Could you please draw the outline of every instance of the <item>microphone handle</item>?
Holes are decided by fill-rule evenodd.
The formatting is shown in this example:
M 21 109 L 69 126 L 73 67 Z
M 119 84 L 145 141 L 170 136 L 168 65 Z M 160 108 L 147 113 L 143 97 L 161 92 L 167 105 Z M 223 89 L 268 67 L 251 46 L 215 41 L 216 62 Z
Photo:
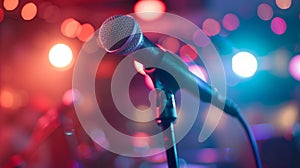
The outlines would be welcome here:
M 205 82 L 190 71 L 187 66 L 178 56 L 171 53 L 167 51 L 164 51 L 154 44 L 148 38 L 144 36 L 143 41 L 138 50 L 143 48 L 143 54 L 138 54 L 135 57 L 136 60 L 142 63 L 146 67 L 146 71 L 153 80 L 155 80 L 153 74 L 150 73 L 155 73 L 157 78 L 158 77 L 162 80 L 168 81 L 169 79 L 168 85 L 174 93 L 179 89 L 177 83 L 171 75 L 166 73 L 167 72 L 171 72 L 173 76 L 181 77 L 180 78 L 181 81 L 187 81 L 188 85 L 185 85 L 185 89 L 195 96 L 200 98 L 204 102 L 211 103 L 218 108 L 228 114 L 235 117 L 239 114 L 239 110 L 235 104 L 230 100 L 225 98 L 218 93 L 215 89 L 210 86 Z M 157 69 L 153 72 L 150 70 L 153 65 L 156 67 L 164 67 L 165 72 Z M 195 86 L 198 86 L 199 93 L 195 93 Z

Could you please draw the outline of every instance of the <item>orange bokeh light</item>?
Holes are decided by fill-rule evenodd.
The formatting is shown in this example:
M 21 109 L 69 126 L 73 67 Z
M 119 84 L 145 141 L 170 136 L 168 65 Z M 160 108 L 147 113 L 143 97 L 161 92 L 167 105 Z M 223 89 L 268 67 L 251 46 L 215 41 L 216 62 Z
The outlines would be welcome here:
M 144 20 L 153 20 L 159 18 L 162 14 L 162 13 L 166 11 L 166 7 L 165 3 L 159 0 L 141 0 L 137 2 L 134 7 L 134 11 L 137 15 L 139 17 Z
M 0 94 L 0 103 L 3 108 L 12 108 L 14 104 L 14 96 L 11 90 L 9 89 L 2 89 L 1 93 Z
M 286 9 L 290 8 L 291 4 L 292 4 L 292 0 L 276 0 L 276 5 L 281 9 Z
M 93 26 L 90 24 L 86 23 L 82 25 L 81 28 L 80 32 L 77 37 L 78 37 L 78 39 L 84 42 L 88 40 L 94 33 L 94 31 L 95 31 Z
M 75 38 L 79 33 L 81 29 L 81 25 L 78 21 L 73 18 L 69 18 L 65 19 L 61 25 L 61 33 L 65 36 L 71 38 Z
M 32 20 L 37 14 L 37 7 L 34 3 L 30 2 L 30 3 L 25 4 L 22 9 L 21 11 L 21 15 L 24 20 Z
M 19 3 L 19 0 L 4 0 L 3 3 L 4 8 L 8 11 L 12 11 L 12 10 L 16 9 Z

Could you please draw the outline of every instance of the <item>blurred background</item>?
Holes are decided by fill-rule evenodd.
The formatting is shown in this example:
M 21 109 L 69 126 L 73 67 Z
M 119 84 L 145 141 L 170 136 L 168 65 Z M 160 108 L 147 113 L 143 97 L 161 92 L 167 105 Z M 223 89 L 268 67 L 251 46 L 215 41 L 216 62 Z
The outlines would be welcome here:
M 91 140 L 80 125 L 72 104 L 72 73 L 79 52 L 85 43 L 101 25 L 104 20 L 112 15 L 145 12 L 168 12 L 186 18 L 201 28 L 215 46 L 221 57 L 224 67 L 227 89 L 227 96 L 237 103 L 252 129 L 258 143 L 263 165 L 267 168 L 289 168 L 300 167 L 300 128 L 299 124 L 300 94 L 300 8 L 299 0 L 237 0 L 179 0 L 175 1 L 145 0 L 34 0 L 1 0 L 0 9 L 0 150 L 0 167 L 15 167 L 20 166 L 32 168 L 76 167 L 127 167 L 154 168 L 167 167 L 164 153 L 149 157 L 134 158 L 117 155 L 106 150 Z M 214 134 L 204 142 L 198 142 L 198 136 L 206 114 L 207 104 L 203 104 L 201 111 L 192 129 L 178 145 L 178 150 L 181 167 L 196 168 L 255 167 L 251 150 L 243 129 L 235 119 L 224 114 Z M 99 66 L 95 84 L 98 97 L 107 96 L 108 86 L 115 67 L 123 59 L 108 54 Z M 117 116 L 117 111 L 111 102 L 102 106 L 115 128 L 134 136 L 148 136 L 143 130 L 157 130 L 155 123 L 146 125 L 147 129 L 134 129 L 136 125 Z M 151 39 L 164 48 L 184 58 L 188 57 L 193 59 L 198 54 L 190 44 L 184 44 L 176 38 L 154 35 Z M 149 106 L 148 94 L 151 89 L 147 77 L 137 73 L 132 82 L 131 86 L 134 104 L 142 108 Z M 199 47 L 206 45 L 201 34 L 195 32 L 192 41 Z M 210 80 L 204 67 L 198 65 L 195 73 L 205 80 Z M 140 150 L 148 148 L 146 143 L 132 143 Z M 153 18 L 139 18 L 150 21 L 161 17 L 158 15 Z M 195 70 L 195 65 L 190 67 L 191 71 Z

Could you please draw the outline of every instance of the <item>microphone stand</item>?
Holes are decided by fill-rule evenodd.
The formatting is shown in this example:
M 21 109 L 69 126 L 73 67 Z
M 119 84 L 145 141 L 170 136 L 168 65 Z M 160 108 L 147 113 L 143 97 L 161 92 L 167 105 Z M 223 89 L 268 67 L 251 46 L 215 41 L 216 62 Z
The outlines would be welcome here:
M 145 69 L 145 71 L 151 78 L 153 82 L 156 89 L 155 99 L 156 103 L 156 121 L 158 125 L 162 128 L 163 134 L 163 138 L 166 150 L 166 153 L 168 165 L 169 168 L 179 168 L 179 165 L 176 145 L 174 129 L 174 124 L 177 118 L 176 108 L 174 95 L 171 90 L 170 88 L 166 88 L 161 82 L 159 73 L 153 72 L 153 69 L 149 71 Z
M 174 129 L 173 125 L 177 118 L 174 95 L 171 91 L 167 89 L 168 90 L 162 89 L 164 90 L 157 90 L 156 93 L 156 121 L 158 125 L 162 127 L 163 133 L 163 138 L 165 145 L 168 164 L 168 168 L 177 168 L 179 167 L 178 163 L 178 159 L 176 145 L 174 130 Z

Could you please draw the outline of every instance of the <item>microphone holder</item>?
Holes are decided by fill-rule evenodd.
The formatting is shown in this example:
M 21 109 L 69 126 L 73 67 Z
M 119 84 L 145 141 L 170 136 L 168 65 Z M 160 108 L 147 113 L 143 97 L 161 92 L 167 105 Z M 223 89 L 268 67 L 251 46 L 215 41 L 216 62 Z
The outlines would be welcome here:
M 166 150 L 166 153 L 168 165 L 169 168 L 179 168 L 179 165 L 176 145 L 174 129 L 174 124 L 177 118 L 176 106 L 175 101 L 174 95 L 171 89 L 166 87 L 161 81 L 161 77 L 159 72 L 155 71 L 158 69 L 154 69 L 154 71 L 147 69 L 149 70 L 145 70 L 146 72 L 151 78 L 153 82 L 156 89 L 155 99 L 156 105 L 156 121 L 158 125 L 162 128 L 163 134 L 163 138 Z

